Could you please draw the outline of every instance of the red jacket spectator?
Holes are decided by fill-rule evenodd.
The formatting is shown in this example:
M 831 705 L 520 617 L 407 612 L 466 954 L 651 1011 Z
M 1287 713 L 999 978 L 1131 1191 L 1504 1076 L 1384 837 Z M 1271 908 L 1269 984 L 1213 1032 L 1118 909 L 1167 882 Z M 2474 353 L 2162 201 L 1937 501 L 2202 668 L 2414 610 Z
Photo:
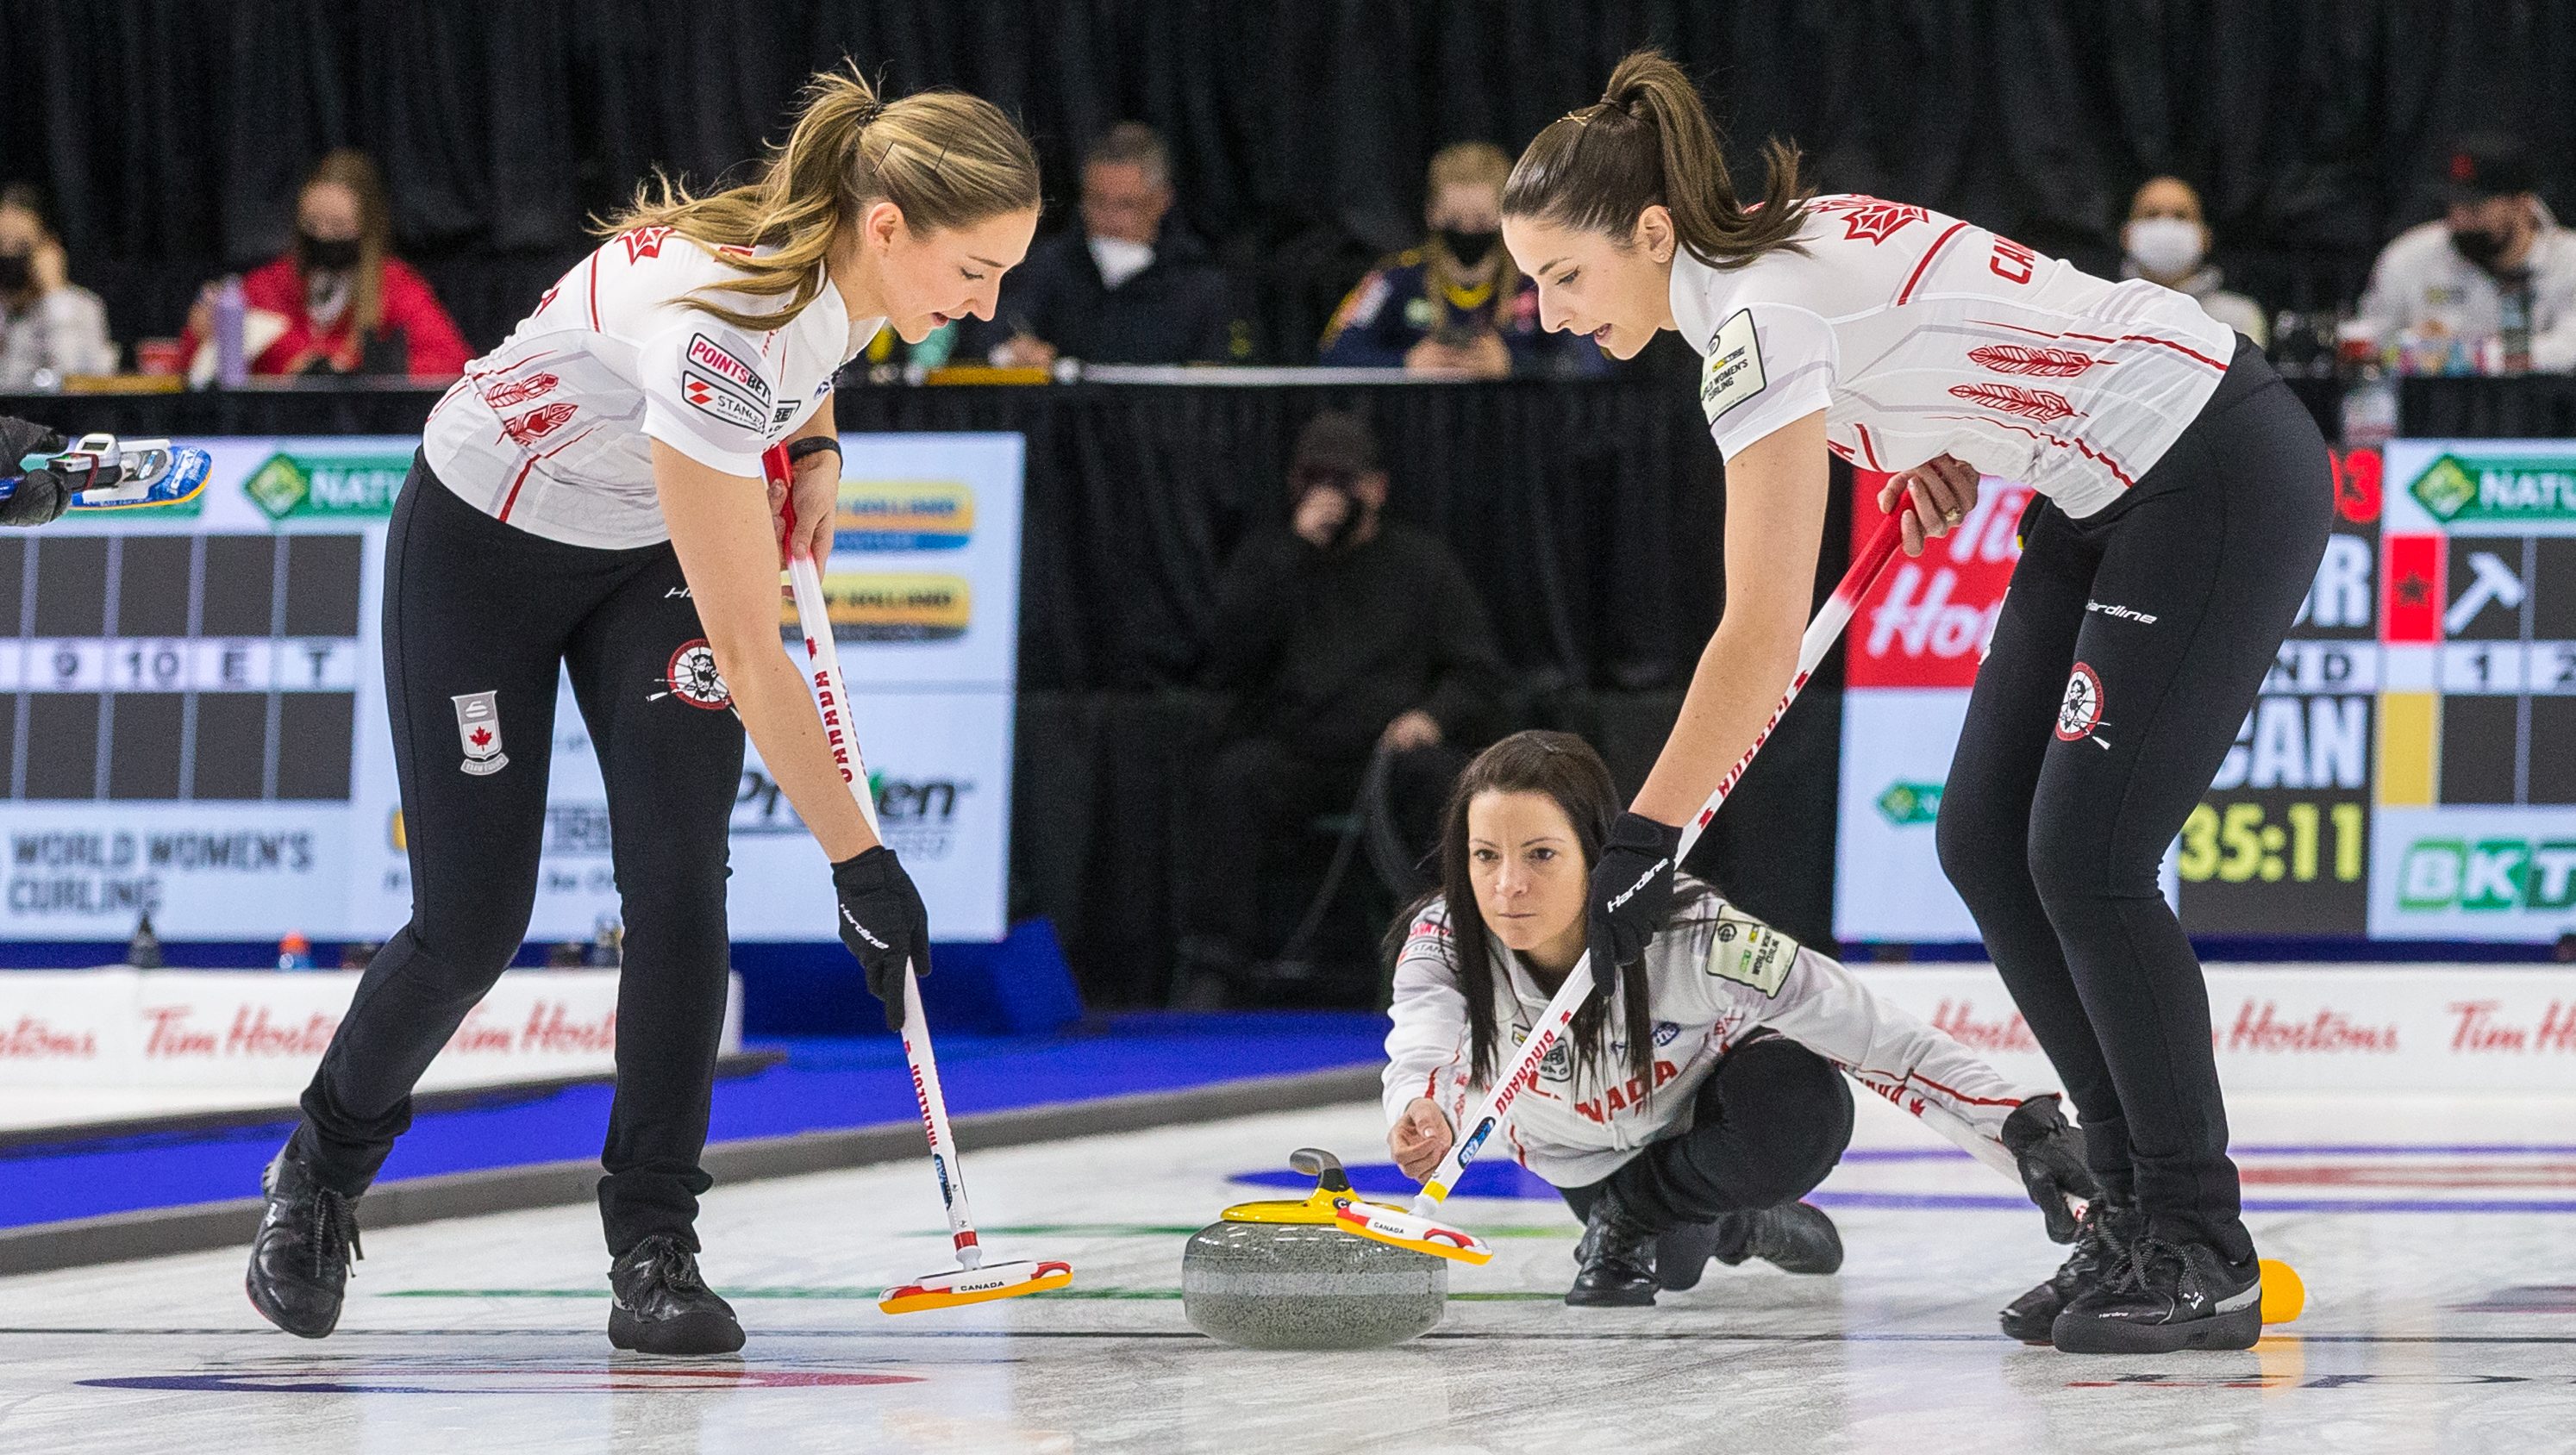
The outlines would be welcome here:
M 472 352 L 424 279 L 390 252 L 390 223 L 381 183 L 371 162 L 361 153 L 339 150 L 325 157 L 299 194 L 295 246 L 243 278 L 250 373 L 291 376 L 311 372 L 453 375 L 461 372 Z M 186 356 L 194 359 L 210 332 L 211 300 L 202 296 L 182 339 Z

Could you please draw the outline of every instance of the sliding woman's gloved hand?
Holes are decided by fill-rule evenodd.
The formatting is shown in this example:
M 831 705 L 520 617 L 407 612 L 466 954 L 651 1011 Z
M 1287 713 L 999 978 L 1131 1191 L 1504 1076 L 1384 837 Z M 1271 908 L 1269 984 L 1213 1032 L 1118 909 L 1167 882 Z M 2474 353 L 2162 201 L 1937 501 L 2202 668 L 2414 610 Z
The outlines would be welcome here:
M 2079 1221 L 2066 1200 L 2071 1196 L 2089 1203 L 2100 1195 L 2100 1185 L 2084 1160 L 2081 1134 L 2064 1118 L 2057 1095 L 2049 1094 L 2025 1100 L 2008 1116 L 2000 1132 L 2001 1140 L 2014 1157 L 2029 1195 L 2044 1215 L 2048 1238 L 2063 1245 L 2075 1241 Z
M 0 415 L 0 478 L 19 477 L 17 485 L 0 503 L 0 526 L 37 526 L 51 523 L 64 513 L 81 484 L 65 480 L 55 469 L 41 467 L 21 473 L 20 461 L 27 455 L 57 453 L 68 445 L 65 435 L 41 424 Z
M 1674 897 L 1680 830 L 1629 811 L 1614 821 L 1590 880 L 1587 943 L 1594 955 L 1608 954 L 1611 964 L 1625 965 L 1635 961 L 1668 918 Z M 1608 966 L 1595 963 L 1595 974 L 1603 984 L 1611 983 Z
M 926 910 L 918 890 L 892 850 L 879 844 L 831 868 L 838 901 L 839 937 L 862 964 L 869 990 L 883 1002 L 888 1029 L 901 1031 L 905 1014 L 904 970 L 908 960 L 916 974 L 926 976 L 931 970 Z

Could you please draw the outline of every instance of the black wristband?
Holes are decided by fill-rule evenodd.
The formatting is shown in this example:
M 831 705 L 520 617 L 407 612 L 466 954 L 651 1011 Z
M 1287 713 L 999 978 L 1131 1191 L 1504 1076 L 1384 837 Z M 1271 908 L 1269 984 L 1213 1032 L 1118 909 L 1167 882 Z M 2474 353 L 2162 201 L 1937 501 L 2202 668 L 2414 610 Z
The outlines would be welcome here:
M 842 453 L 836 437 L 828 435 L 802 437 L 789 443 L 786 448 L 787 456 L 792 465 L 812 455 L 827 450 L 838 456 Z

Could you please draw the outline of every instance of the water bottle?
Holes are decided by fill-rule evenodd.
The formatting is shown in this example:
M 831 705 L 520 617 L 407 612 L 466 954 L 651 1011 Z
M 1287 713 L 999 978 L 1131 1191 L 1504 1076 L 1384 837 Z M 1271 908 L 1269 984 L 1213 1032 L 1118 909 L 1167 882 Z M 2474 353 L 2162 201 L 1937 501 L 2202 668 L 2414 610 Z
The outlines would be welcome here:
M 2394 382 L 2375 360 L 2366 364 L 2344 393 L 2341 409 L 2342 445 L 2347 449 L 2377 448 L 2395 436 L 2398 422 L 2398 391 Z
M 245 340 L 247 305 L 239 275 L 227 275 L 220 283 L 214 300 L 212 324 L 216 354 L 216 380 L 219 386 L 228 389 L 243 387 L 248 375 Z
M 2513 282 L 2500 290 L 2499 305 L 2503 373 L 2514 374 L 2528 372 L 2531 367 L 2531 335 L 2532 295 L 2530 281 L 2526 278 Z
M 309 941 L 302 933 L 290 931 L 279 940 L 276 968 L 281 971 L 311 971 L 314 967 Z

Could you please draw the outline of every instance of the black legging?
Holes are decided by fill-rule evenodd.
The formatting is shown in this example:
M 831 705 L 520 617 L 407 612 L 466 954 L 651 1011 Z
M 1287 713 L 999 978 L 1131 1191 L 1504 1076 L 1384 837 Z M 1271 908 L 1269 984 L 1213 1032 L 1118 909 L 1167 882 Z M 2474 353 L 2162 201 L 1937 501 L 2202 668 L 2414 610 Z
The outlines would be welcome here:
M 1585 1217 L 1605 1187 L 1617 1189 L 1622 1204 L 1644 1224 L 1658 1230 L 1711 1221 L 1728 1212 L 1756 1210 L 1794 1201 L 1815 1188 L 1838 1163 L 1853 1134 L 1854 1102 L 1848 1083 L 1833 1063 L 1803 1046 L 1772 1034 L 1760 1033 L 1729 1051 L 1693 1096 L 1691 1129 L 1653 1143 L 1601 1182 L 1561 1190 L 1577 1217 Z
M 598 1192 L 612 1255 L 655 1233 L 672 1233 L 692 1245 L 696 1199 L 711 1183 L 700 1167 L 727 986 L 727 826 L 742 772 L 744 732 L 736 716 L 706 689 L 703 634 L 671 546 L 605 551 L 552 542 L 495 520 L 453 495 L 417 458 L 395 508 L 387 538 L 383 628 L 387 696 L 414 891 L 412 920 L 375 956 L 304 1097 L 296 1143 L 325 1185 L 361 1192 L 409 1123 L 412 1086 L 521 945 L 537 889 L 559 668 L 568 671 L 605 780 L 626 937 L 617 1008 L 617 1081 Z M 495 691 L 502 767 L 469 772 L 456 696 Z
M 2024 518 L 2024 546 L 1973 693 L 1936 824 L 1941 863 L 1976 920 L 1990 955 L 2081 1114 L 2091 1164 L 2116 1190 L 2133 1190 L 2163 1237 L 2208 1242 L 2236 1262 L 2251 1256 L 2213 1055 L 2207 993 L 2194 952 L 2157 885 L 2160 859 L 2218 770 L 2311 581 L 2325 544 L 2332 509 L 2329 453 L 2310 416 L 2252 345 L 2241 339 L 2227 375 L 2200 415 L 2124 499 L 2080 522 L 2040 500 Z

